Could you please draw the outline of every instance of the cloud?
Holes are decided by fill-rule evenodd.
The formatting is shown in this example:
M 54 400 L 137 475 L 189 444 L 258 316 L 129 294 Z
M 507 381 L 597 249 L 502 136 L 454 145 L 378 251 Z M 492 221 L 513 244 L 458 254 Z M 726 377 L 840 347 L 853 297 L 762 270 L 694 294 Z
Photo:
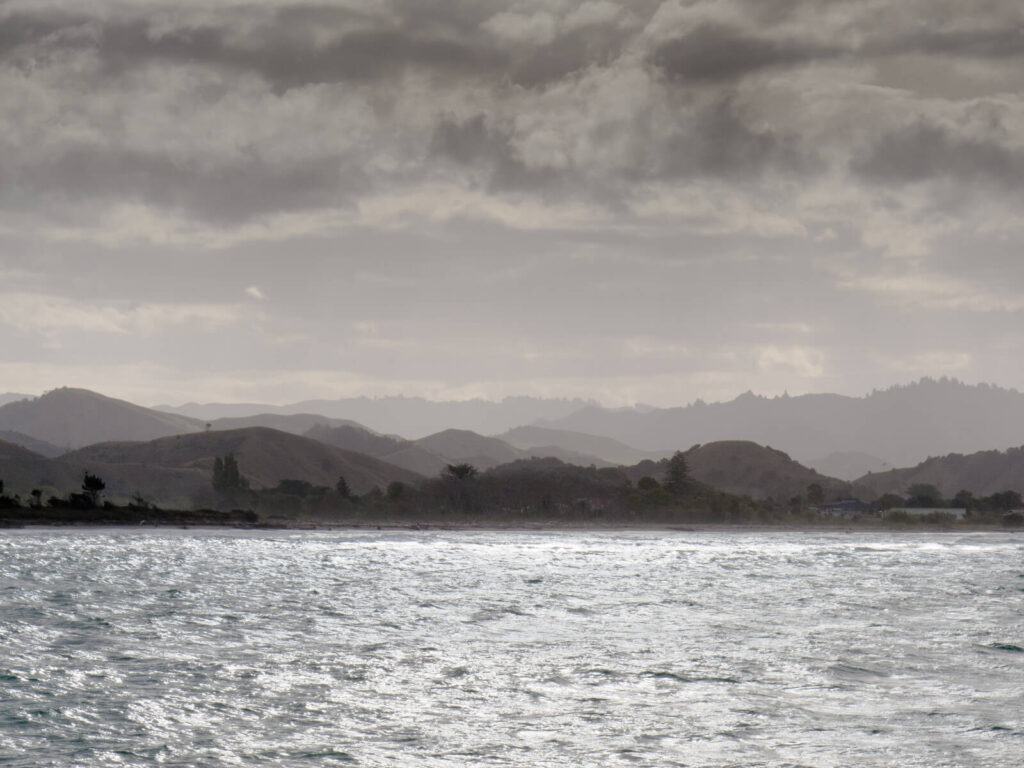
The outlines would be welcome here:
M 781 41 L 750 35 L 724 25 L 710 23 L 699 26 L 686 34 L 663 42 L 652 53 L 651 62 L 671 79 L 684 82 L 715 82 L 733 80 L 755 71 L 798 64 L 822 58 L 836 57 L 838 50 L 799 41 Z
M 187 327 L 210 329 L 226 327 L 240 322 L 243 316 L 238 307 L 230 305 L 186 304 L 171 304 L 125 305 L 121 303 L 101 303 L 36 293 L 14 292 L 0 294 L 0 324 L 22 332 L 41 336 L 49 346 L 60 346 L 63 335 L 81 333 L 122 336 L 135 335 L 150 336 L 176 328 Z
M 9 0 L 0 3 L 0 255 L 11 361 L 55 360 L 41 345 L 87 339 L 107 365 L 123 365 L 158 353 L 190 370 L 226 371 L 258 358 L 268 371 L 310 372 L 311 394 L 376 385 L 424 393 L 577 392 L 669 402 L 745 391 L 888 385 L 865 374 L 917 348 L 959 350 L 1000 330 L 1018 308 L 1021 183 L 1024 173 L 1024 72 L 1019 2 L 978 0 L 967 15 L 958 0 L 808 2 L 800 0 L 333 0 L 321 3 L 256 0 L 233 6 L 188 0 Z M 1010 358 L 977 350 L 965 374 L 1003 359 L 1005 370 L 1021 370 Z M 201 388 L 201 374 L 181 374 L 181 381 Z M 948 342 L 923 344 L 940 327 Z
M 10 182 L 0 193 L 0 202 L 15 209 L 44 200 L 68 204 L 142 200 L 149 205 L 217 222 L 234 223 L 262 214 L 350 204 L 356 193 L 367 190 L 370 181 L 363 170 L 349 166 L 344 158 L 328 156 L 277 164 L 254 154 L 246 158 L 226 158 L 218 162 L 201 162 L 199 158 L 179 159 L 128 149 L 83 144 L 60 150 L 30 165 L 13 160 L 6 163 Z
M 819 350 L 803 346 L 783 347 L 772 345 L 767 345 L 757 349 L 757 364 L 759 369 L 764 370 L 781 369 L 790 371 L 800 377 L 813 379 L 823 377 L 825 373 L 824 356 Z
M 1024 298 L 1014 293 L 978 285 L 967 279 L 947 274 L 916 271 L 890 274 L 868 274 L 849 278 L 841 283 L 843 287 L 876 293 L 904 307 L 913 306 L 934 309 L 985 313 L 992 312 L 1019 312 L 1024 310 Z
M 909 27 L 910 12 L 897 13 L 887 26 L 870 22 L 876 4 L 854 1 L 819 12 L 805 4 L 718 2 L 613 3 L 608 0 L 463 4 L 412 2 L 323 4 L 252 2 L 243 21 L 234 9 L 156 3 L 128 8 L 98 1 L 89 3 L 14 4 L 0 14 L 0 85 L 9 97 L 0 109 L 0 173 L 10 181 L 0 190 L 0 208 L 99 221 L 104 209 L 134 204 L 228 230 L 291 213 L 357 211 L 361 201 L 411 195 L 445 183 L 490 196 L 496 209 L 532 198 L 550 206 L 597 205 L 612 219 L 634 216 L 651 183 L 682 187 L 719 179 L 739 186 L 768 177 L 813 179 L 838 174 L 851 184 L 883 184 L 895 179 L 985 177 L 1009 188 L 1019 166 L 1018 150 L 983 133 L 952 131 L 940 119 L 946 107 L 910 92 L 875 86 L 872 65 L 896 54 L 989 62 L 1013 59 L 1019 47 L 995 10 L 974 27 L 915 3 L 923 22 Z M 1019 133 L 1018 103 L 1006 95 L 999 117 L 1008 136 Z M 921 115 L 921 128 L 901 124 L 896 115 Z
M 933 376 L 937 374 L 957 374 L 967 369 L 973 361 L 973 356 L 967 352 L 955 350 L 931 350 L 923 352 L 919 352 L 908 357 L 892 360 L 890 364 L 893 370 L 912 376 Z
M 258 286 L 253 285 L 247 287 L 244 292 L 245 294 L 254 299 L 262 301 L 266 298 L 263 292 Z
M 940 126 L 920 122 L 912 126 L 884 135 L 866 154 L 853 162 L 853 171 L 876 183 L 913 183 L 935 178 L 951 179 L 957 183 L 974 182 L 989 182 L 1016 193 L 1024 192 L 1020 182 L 1024 175 L 1024 149 L 1014 150 L 997 142 L 953 135 L 950 131 Z

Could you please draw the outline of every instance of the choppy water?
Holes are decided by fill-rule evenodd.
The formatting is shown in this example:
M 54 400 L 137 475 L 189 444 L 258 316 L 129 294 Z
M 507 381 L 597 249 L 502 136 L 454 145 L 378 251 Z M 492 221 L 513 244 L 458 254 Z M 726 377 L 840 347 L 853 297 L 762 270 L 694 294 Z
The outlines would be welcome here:
M 1010 535 L 489 533 L 268 533 L 92 530 L 0 532 L 0 765 L 7 766 L 607 766 L 1021 766 L 1024 756 L 1024 538 Z

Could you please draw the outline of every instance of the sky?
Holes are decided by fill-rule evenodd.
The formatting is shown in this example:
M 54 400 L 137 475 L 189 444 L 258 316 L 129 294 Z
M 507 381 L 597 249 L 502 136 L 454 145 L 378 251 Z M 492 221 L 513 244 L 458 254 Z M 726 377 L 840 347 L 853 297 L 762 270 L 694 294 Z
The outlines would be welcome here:
M 528 395 L 669 406 L 730 398 L 747 390 L 767 395 L 833 392 L 855 395 L 929 375 L 1024 388 L 1024 10 L 1019 0 L 500 0 L 201 1 L 0 0 L 0 391 L 38 393 L 61 385 L 85 387 L 145 404 L 221 401 L 293 402 L 301 399 L 402 394 L 443 400 Z

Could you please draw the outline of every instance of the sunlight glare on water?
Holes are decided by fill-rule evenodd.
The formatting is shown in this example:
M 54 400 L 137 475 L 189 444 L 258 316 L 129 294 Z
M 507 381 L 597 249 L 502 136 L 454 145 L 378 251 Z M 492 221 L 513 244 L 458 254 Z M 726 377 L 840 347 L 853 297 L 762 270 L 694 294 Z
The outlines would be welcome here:
M 52 766 L 567 766 L 1020 766 L 1024 744 L 1024 540 L 1011 534 L 446 532 L 262 532 L 95 529 L 0 531 L 0 765 L 22 768 Z

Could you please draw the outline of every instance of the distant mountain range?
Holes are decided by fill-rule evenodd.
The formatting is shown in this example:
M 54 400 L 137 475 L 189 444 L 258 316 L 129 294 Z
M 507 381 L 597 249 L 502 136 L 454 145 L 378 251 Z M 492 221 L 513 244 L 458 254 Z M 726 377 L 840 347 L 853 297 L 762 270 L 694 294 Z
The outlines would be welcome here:
M 113 487 L 127 492 L 149 488 L 159 497 L 178 491 L 177 499 L 208 488 L 213 456 L 242 451 L 242 470 L 261 486 L 292 478 L 329 486 L 343 473 L 355 492 L 391 481 L 437 475 L 447 464 L 470 463 L 482 470 L 533 457 L 550 457 L 578 465 L 641 467 L 648 472 L 675 450 L 701 444 L 687 453 L 695 478 L 726 491 L 783 499 L 804 494 L 812 481 L 821 484 L 827 495 L 902 493 L 914 482 L 934 484 L 949 496 L 964 488 L 982 496 L 1005 490 L 1024 490 L 1024 461 L 1019 451 L 1000 451 L 1024 443 L 1024 394 L 991 386 L 969 386 L 950 380 L 926 380 L 859 398 L 825 395 L 767 398 L 747 394 L 730 402 L 671 409 L 602 409 L 575 401 L 549 401 L 521 398 L 496 403 L 434 404 L 413 398 L 362 399 L 396 422 L 405 407 L 419 414 L 419 425 L 437 422 L 449 411 L 504 419 L 519 411 L 559 413 L 543 424 L 521 424 L 492 436 L 450 426 L 414 440 L 370 429 L 349 418 L 307 410 L 214 417 L 205 419 L 143 407 L 81 389 L 62 388 L 36 398 L 18 398 L 0 407 L 0 477 L 13 489 L 45 485 L 73 491 L 85 469 L 102 468 Z M 928 455 L 945 456 L 917 464 Z
M 868 472 L 915 465 L 929 456 L 1009 448 L 1020 444 L 1024 435 L 1024 393 L 988 385 L 969 386 L 956 381 L 924 379 L 914 384 L 894 387 L 859 398 L 828 394 L 767 398 L 748 393 L 728 402 L 661 409 L 648 407 L 608 409 L 580 400 L 509 398 L 502 401 L 432 402 L 418 398 L 392 397 L 310 401 L 280 407 L 260 405 L 188 405 L 165 410 L 143 408 L 79 389 L 58 389 L 41 397 L 0 405 L 0 431 L 18 443 L 17 433 L 66 451 L 102 440 L 141 440 L 194 431 L 266 426 L 302 435 L 315 426 L 356 426 L 412 441 L 453 429 L 497 436 L 513 448 L 529 451 L 540 446 L 559 458 L 625 464 L 662 456 L 694 444 L 730 440 L 746 440 L 775 447 L 823 473 L 851 480 Z
M 483 434 L 495 434 L 541 419 L 558 419 L 594 403 L 578 399 L 547 399 L 527 397 L 510 397 L 496 402 L 480 400 L 435 402 L 416 397 L 391 397 L 375 398 L 362 397 L 331 400 L 309 400 L 282 406 L 263 404 L 204 404 L 190 403 L 179 406 L 158 406 L 156 410 L 179 415 L 205 422 L 226 417 L 238 417 L 271 414 L 289 415 L 306 413 L 355 422 L 385 434 L 398 434 L 408 438 L 424 436 L 448 429 L 470 430 Z
M 812 461 L 836 452 L 860 452 L 894 467 L 913 465 L 931 455 L 1008 448 L 1019 444 L 1024 436 L 1024 393 L 988 385 L 969 386 L 956 381 L 924 379 L 917 383 L 875 392 L 861 398 L 827 394 L 767 398 L 748 393 L 729 402 L 712 404 L 697 403 L 686 407 L 649 410 L 609 410 L 591 405 L 565 417 L 537 422 L 537 426 L 610 437 L 642 450 L 682 449 L 696 443 L 735 439 L 748 440 L 782 449 L 800 461 Z

